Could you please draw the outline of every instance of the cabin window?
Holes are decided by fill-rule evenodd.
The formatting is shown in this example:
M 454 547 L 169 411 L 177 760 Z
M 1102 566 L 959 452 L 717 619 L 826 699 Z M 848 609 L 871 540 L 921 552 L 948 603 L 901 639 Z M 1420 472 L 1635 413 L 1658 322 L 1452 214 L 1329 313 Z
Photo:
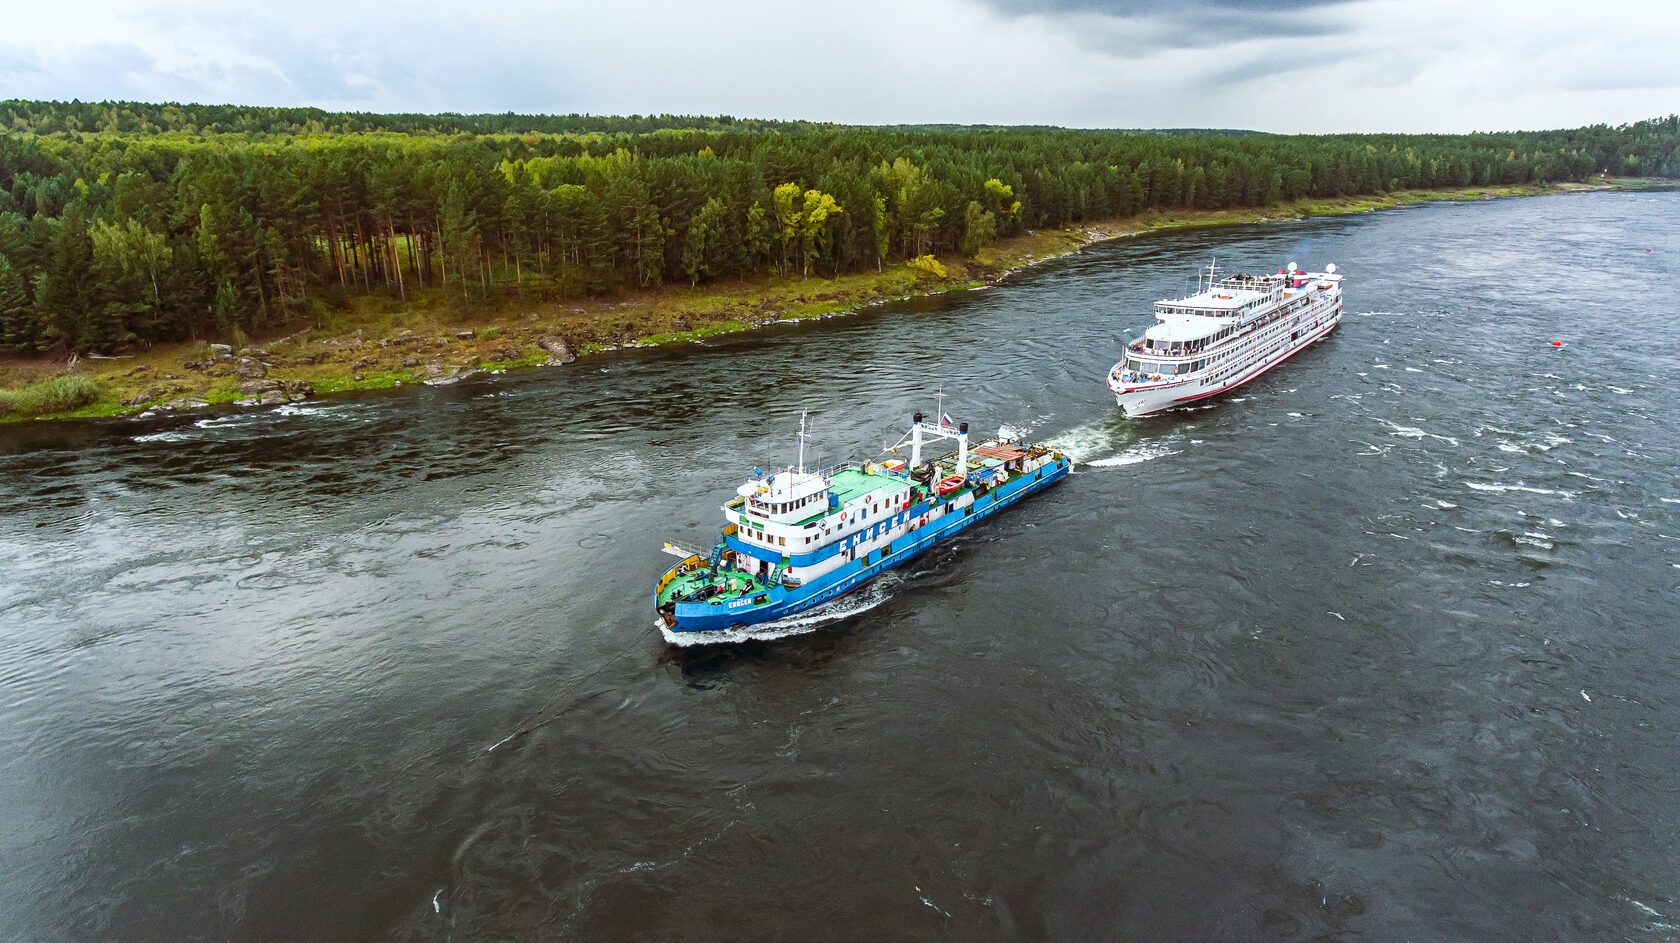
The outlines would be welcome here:
M 785 536 L 777 538 L 778 544 L 781 546 L 786 546 L 786 540 Z

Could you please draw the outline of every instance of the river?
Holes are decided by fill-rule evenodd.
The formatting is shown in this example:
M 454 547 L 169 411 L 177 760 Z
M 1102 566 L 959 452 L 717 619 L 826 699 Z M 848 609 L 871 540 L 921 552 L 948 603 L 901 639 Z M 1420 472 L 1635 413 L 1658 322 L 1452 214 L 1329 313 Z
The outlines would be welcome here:
M 1406 208 L 1361 216 L 1182 231 L 1107 242 L 985 289 L 676 348 L 626 351 L 479 382 L 216 415 L 0 427 L 0 935 L 17 940 L 1308 940 L 1672 940 L 1680 930 L 1680 415 L 1680 193 L 1592 193 Z M 709 547 L 725 499 L 750 468 L 791 462 L 802 407 L 823 461 L 874 452 L 944 387 L 946 411 L 987 431 L 1007 425 L 1070 450 L 1077 474 L 853 596 L 802 635 L 729 647 L 670 649 L 654 630 L 650 594 L 666 541 Z M 1335 262 L 1346 275 L 1347 319 L 1331 338 L 1235 394 L 1192 410 L 1126 421 L 1102 383 L 1122 340 L 1214 256 L 1227 272 Z

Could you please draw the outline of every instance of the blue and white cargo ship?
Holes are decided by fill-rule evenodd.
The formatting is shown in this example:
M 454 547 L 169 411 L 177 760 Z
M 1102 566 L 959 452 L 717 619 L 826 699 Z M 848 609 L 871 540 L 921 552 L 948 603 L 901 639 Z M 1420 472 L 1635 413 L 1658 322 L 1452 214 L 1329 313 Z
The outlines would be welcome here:
M 826 468 L 808 468 L 803 464 L 804 422 L 801 418 L 800 463 L 766 474 L 756 471 L 723 508 L 725 521 L 720 541 L 707 556 L 666 548 L 684 558 L 658 578 L 655 603 L 667 641 L 685 644 L 804 612 L 850 591 L 1007 506 L 1069 474 L 1072 460 L 1054 448 L 999 436 L 971 446 L 967 423 L 956 424 L 942 413 L 938 422 L 929 422 L 918 412 L 907 435 L 890 451 L 894 455 L 909 441 L 909 463 L 900 460 L 849 462 Z M 923 446 L 954 441 L 955 452 L 924 460 Z

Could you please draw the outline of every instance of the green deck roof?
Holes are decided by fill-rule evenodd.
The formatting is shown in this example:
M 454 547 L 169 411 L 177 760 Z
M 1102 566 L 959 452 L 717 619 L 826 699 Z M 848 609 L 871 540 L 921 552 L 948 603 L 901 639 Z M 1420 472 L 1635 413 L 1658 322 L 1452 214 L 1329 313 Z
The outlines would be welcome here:
M 831 478 L 831 491 L 838 496 L 842 505 L 851 500 L 878 489 L 883 489 L 889 494 L 908 489 L 910 485 L 904 478 L 894 474 L 882 472 L 870 474 L 856 468 L 849 468 L 834 474 Z
M 830 475 L 830 493 L 837 496 L 841 505 L 876 490 L 881 490 L 886 494 L 894 494 L 909 488 L 911 484 L 903 477 L 887 472 L 868 473 L 856 468 L 847 468 Z M 802 524 L 819 519 L 831 513 L 829 507 L 823 506 L 811 515 L 794 523 Z

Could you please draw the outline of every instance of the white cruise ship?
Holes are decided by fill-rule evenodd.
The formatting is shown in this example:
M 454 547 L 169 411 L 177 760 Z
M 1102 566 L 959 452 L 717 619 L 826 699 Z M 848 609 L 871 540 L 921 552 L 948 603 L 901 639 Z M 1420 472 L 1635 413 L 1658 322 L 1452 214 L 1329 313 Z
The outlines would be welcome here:
M 1125 347 L 1125 358 L 1111 369 L 1107 383 L 1128 417 L 1144 416 L 1207 398 L 1246 384 L 1305 347 L 1331 333 L 1343 316 L 1341 277 L 1332 263 L 1319 273 L 1302 272 L 1293 262 L 1274 275 L 1218 277 L 1217 263 L 1209 266 L 1193 294 L 1180 299 L 1155 302 L 1156 323 Z

